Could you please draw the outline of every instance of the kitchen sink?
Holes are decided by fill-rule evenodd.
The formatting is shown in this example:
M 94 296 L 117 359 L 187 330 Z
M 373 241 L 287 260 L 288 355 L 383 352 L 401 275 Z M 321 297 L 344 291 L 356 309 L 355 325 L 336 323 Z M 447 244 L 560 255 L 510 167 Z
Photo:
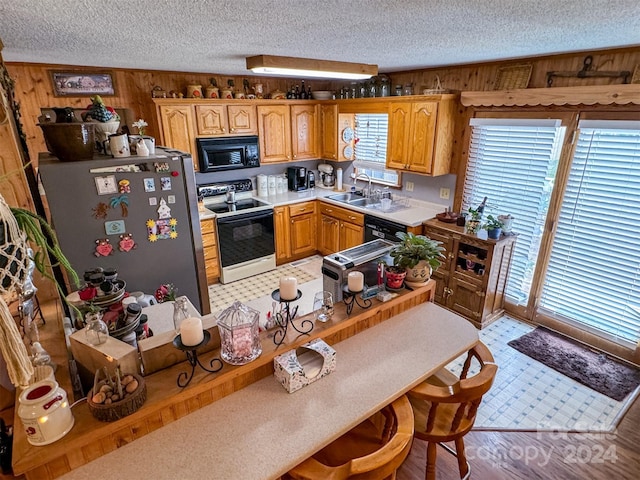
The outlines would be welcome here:
M 367 199 L 362 196 L 354 193 L 339 193 L 341 194 L 336 194 L 328 196 L 327 198 L 333 200 L 349 204 L 354 204 L 352 203 Z

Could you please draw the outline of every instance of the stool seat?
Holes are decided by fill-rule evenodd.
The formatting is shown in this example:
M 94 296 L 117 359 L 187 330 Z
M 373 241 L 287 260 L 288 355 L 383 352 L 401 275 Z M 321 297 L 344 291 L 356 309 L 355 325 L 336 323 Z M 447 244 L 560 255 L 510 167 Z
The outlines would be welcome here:
M 410 402 L 405 395 L 390 404 L 288 472 L 283 478 L 299 480 L 336 480 L 351 479 L 372 480 L 395 479 L 396 471 L 408 455 L 412 444 L 414 419 Z

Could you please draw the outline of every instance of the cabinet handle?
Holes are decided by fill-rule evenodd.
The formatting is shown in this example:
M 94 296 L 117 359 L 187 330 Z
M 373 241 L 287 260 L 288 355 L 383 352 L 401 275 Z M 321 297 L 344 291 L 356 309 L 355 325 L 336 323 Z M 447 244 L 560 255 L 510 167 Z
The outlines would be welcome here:
M 294 224 L 294 220 L 292 219 L 290 220 L 291 224 Z
M 353 216 L 349 216 L 347 217 L 351 220 L 355 220 L 358 218 Z
M 234 128 L 230 128 L 230 132 L 235 132 L 235 129 Z
M 326 209 L 325 211 L 328 213 L 332 213 L 334 211 L 331 209 Z
M 224 132 L 227 130 L 224 128 L 222 128 L 221 131 Z
M 306 208 L 300 208 L 299 211 L 302 212 L 306 210 Z
M 448 259 L 451 260 L 456 256 L 451 252 L 448 255 Z
M 297 158 L 297 155 L 293 155 L 293 158 Z
M 482 298 L 483 297 L 485 297 L 485 292 L 481 291 L 475 291 L 476 295 Z
M 451 288 L 447 287 L 446 286 L 443 290 L 443 293 L 445 297 L 448 297 L 453 294 L 453 290 Z

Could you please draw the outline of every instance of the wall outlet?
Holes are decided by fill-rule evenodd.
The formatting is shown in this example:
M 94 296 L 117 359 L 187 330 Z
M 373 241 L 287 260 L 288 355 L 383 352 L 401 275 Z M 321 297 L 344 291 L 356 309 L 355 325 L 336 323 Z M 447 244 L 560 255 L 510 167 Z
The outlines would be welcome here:
M 406 191 L 411 192 L 414 190 L 414 183 L 409 181 L 407 181 L 405 187 Z
M 440 188 L 440 198 L 443 199 L 449 199 L 450 197 L 450 189 L 448 188 Z

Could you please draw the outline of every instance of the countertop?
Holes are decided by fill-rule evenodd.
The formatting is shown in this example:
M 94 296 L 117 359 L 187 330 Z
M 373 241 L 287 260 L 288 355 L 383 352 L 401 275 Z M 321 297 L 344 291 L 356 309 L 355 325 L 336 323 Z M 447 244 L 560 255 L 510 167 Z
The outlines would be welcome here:
M 187 479 L 216 478 L 228 480 L 248 480 L 275 479 L 416 385 L 478 342 L 478 331 L 463 318 L 430 302 L 426 302 L 334 345 L 337 355 L 336 371 L 291 395 L 271 376 L 217 401 L 68 473 L 60 478 L 67 479 L 107 478 L 109 472 L 117 472 L 116 477 L 168 479 L 183 478 Z
M 326 198 L 339 192 L 332 190 L 319 188 L 317 187 L 312 189 L 299 192 L 286 191 L 285 193 L 264 197 L 257 196 L 257 192 L 253 192 L 254 196 L 277 207 L 308 201 L 319 200 L 362 213 L 368 214 L 411 227 L 416 227 L 421 225 L 427 220 L 433 218 L 436 214 L 444 211 L 447 205 L 441 204 L 437 204 L 416 199 L 404 197 L 403 201 L 409 203 L 409 206 L 401 210 L 389 212 L 383 212 L 377 209 L 366 208 L 347 205 L 341 202 Z M 215 218 L 215 214 L 204 207 L 200 212 L 200 220 Z

